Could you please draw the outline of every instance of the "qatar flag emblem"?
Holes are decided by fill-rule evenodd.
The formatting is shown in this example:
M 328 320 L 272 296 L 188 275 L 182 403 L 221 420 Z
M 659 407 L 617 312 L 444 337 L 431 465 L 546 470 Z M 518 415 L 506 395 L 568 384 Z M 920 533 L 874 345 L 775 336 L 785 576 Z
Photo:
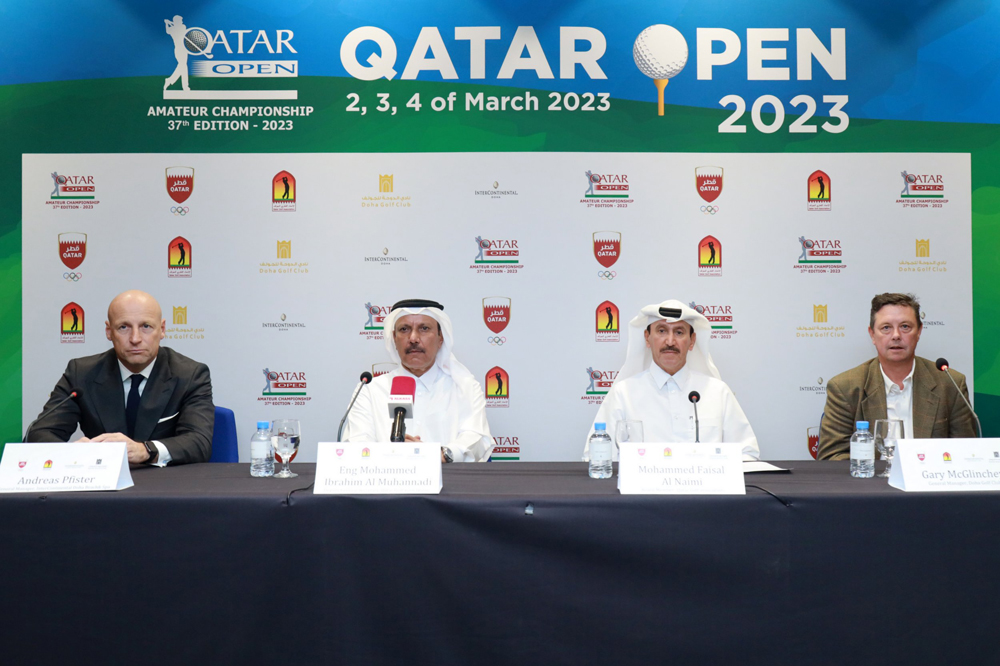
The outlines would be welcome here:
M 488 297 L 483 299 L 483 316 L 485 324 L 494 334 L 498 334 L 506 328 L 510 321 L 511 309 L 511 299 L 506 297 Z
M 26 466 L 27 462 L 28 461 L 19 461 L 18 464 L 19 468 L 23 468 Z
M 714 166 L 705 166 L 703 167 L 696 167 L 696 186 L 699 194 L 706 202 L 710 203 L 716 200 L 721 193 L 723 185 L 723 168 Z
M 621 233 L 613 231 L 602 231 L 593 233 L 594 253 L 595 257 L 602 266 L 608 268 L 615 264 L 620 255 L 621 249 Z
M 166 186 L 169 196 L 178 204 L 185 202 L 192 195 L 193 187 L 194 169 L 190 167 L 174 166 L 166 169 Z
M 917 456 L 918 460 L 922 462 L 923 461 L 925 460 L 925 454 L 922 453 L 918 453 Z
M 344 449 L 340 448 L 338 449 L 336 449 L 336 455 L 339 457 L 343 455 L 344 451 Z

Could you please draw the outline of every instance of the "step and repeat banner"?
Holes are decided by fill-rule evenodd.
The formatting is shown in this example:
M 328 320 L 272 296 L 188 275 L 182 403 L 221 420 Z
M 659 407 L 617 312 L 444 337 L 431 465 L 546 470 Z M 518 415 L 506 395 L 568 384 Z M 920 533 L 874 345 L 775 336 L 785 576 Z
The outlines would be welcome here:
M 766 459 L 810 458 L 829 378 L 874 356 L 867 332 L 869 300 L 880 291 L 914 292 L 921 299 L 924 330 L 918 354 L 945 357 L 968 377 L 987 432 L 1000 433 L 999 294 L 993 286 L 1000 238 L 1000 173 L 997 74 L 985 66 L 1000 17 L 991 3 L 946 2 L 904 10 L 842 0 L 780 1 L 757 7 L 734 1 L 669 6 L 649 0 L 607 7 L 581 2 L 267 3 L 257 0 L 186 4 L 99 0 L 84 7 L 42 0 L 6 7 L 0 31 L 0 144 L 0 180 L 20 185 L 21 203 L 0 208 L 0 316 L 0 441 L 17 441 L 71 358 L 104 351 L 107 302 L 123 289 L 144 288 L 163 305 L 168 345 L 211 366 L 216 402 L 236 411 L 243 460 L 256 419 L 300 418 L 304 432 L 301 460 L 313 460 L 317 441 L 331 440 L 361 371 L 386 372 L 381 326 L 389 305 L 402 298 L 437 298 L 455 321 L 458 357 L 480 378 L 497 447 L 494 460 L 578 460 L 588 426 L 624 358 L 628 320 L 647 303 L 676 297 L 704 313 L 712 322 L 711 351 L 753 424 Z
M 925 329 L 919 350 L 930 357 L 945 356 L 959 369 L 972 368 L 969 157 L 949 154 L 643 154 L 639 153 L 206 155 L 180 154 L 24 156 L 24 352 L 32 371 L 24 373 L 25 420 L 33 416 L 70 358 L 107 349 L 104 327 L 107 304 L 126 285 L 157 295 L 167 321 L 166 344 L 211 366 L 216 403 L 236 410 L 244 459 L 257 419 L 299 418 L 303 428 L 302 460 L 314 460 L 316 442 L 332 440 L 361 371 L 385 372 L 388 367 L 381 324 L 393 301 L 416 297 L 440 300 L 455 323 L 456 355 L 475 373 L 483 387 L 498 460 L 578 460 L 592 419 L 625 357 L 629 320 L 646 304 L 676 297 L 704 314 L 713 325 L 709 348 L 756 430 L 765 459 L 808 458 L 824 404 L 826 379 L 874 356 L 867 330 L 870 299 L 879 290 L 914 292 L 921 297 Z

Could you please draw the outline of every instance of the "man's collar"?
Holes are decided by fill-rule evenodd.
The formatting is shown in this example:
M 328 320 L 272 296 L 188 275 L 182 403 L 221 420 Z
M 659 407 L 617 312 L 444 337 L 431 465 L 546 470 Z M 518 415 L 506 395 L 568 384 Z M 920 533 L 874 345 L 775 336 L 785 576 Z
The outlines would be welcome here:
M 440 368 L 436 362 L 422 375 L 418 377 L 401 365 L 400 366 L 401 371 L 407 376 L 413 377 L 417 382 L 421 382 L 428 389 L 438 380 L 442 373 Z
M 121 376 L 121 381 L 123 382 L 128 379 L 134 374 L 140 374 L 148 380 L 156 361 L 156 357 L 154 357 L 150 363 L 142 370 L 138 373 L 134 373 L 124 366 L 120 359 L 116 358 Z
M 884 383 L 886 393 L 888 394 L 892 387 L 893 386 L 900 387 L 896 383 L 887 376 L 879 360 L 879 367 Z M 912 385 L 912 380 L 916 366 L 915 359 L 914 357 L 909 373 L 903 380 L 903 391 L 907 388 L 908 383 Z
M 673 379 L 680 388 L 685 384 L 688 374 L 687 363 L 674 375 L 670 375 L 654 362 L 651 362 L 649 370 L 651 376 L 659 389 L 662 389 L 667 382 Z

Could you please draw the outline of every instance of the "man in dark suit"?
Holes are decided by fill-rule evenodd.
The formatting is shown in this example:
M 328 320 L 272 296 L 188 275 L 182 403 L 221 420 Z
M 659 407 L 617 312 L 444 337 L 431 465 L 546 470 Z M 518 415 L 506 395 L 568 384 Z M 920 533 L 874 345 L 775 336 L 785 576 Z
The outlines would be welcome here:
M 80 441 L 122 441 L 126 442 L 129 463 L 158 465 L 204 462 L 210 459 L 214 420 L 211 381 L 208 367 L 159 344 L 165 336 L 165 322 L 159 305 L 153 297 L 141 291 L 127 291 L 117 296 L 109 306 L 106 333 L 114 348 L 102 354 L 71 360 L 34 426 L 28 431 L 27 442 L 66 442 L 79 426 L 85 436 Z M 80 395 L 58 407 L 55 406 L 75 389 Z
M 912 295 L 887 293 L 872 298 L 869 333 L 877 352 L 877 357 L 830 379 L 827 386 L 827 400 L 821 424 L 818 459 L 848 459 L 850 455 L 850 438 L 855 430 L 856 421 L 869 421 L 871 428 L 878 419 L 894 418 L 904 420 L 904 435 L 908 438 L 976 437 L 976 431 L 972 414 L 947 377 L 930 360 L 914 356 L 922 328 L 918 301 Z M 964 375 L 951 371 L 966 398 L 968 391 Z

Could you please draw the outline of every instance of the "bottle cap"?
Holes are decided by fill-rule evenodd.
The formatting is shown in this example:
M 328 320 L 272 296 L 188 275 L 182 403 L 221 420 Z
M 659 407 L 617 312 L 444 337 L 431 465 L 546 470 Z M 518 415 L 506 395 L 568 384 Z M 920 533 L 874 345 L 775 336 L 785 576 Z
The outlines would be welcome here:
M 257 424 L 257 429 L 270 429 L 270 422 L 268 421 L 258 421 Z
M 597 431 L 605 431 L 606 429 L 606 424 L 602 422 L 599 422 L 594 424 L 594 430 Z
M 867 421 L 857 421 L 856 423 L 856 427 L 858 430 L 867 429 L 869 428 L 869 422 Z

